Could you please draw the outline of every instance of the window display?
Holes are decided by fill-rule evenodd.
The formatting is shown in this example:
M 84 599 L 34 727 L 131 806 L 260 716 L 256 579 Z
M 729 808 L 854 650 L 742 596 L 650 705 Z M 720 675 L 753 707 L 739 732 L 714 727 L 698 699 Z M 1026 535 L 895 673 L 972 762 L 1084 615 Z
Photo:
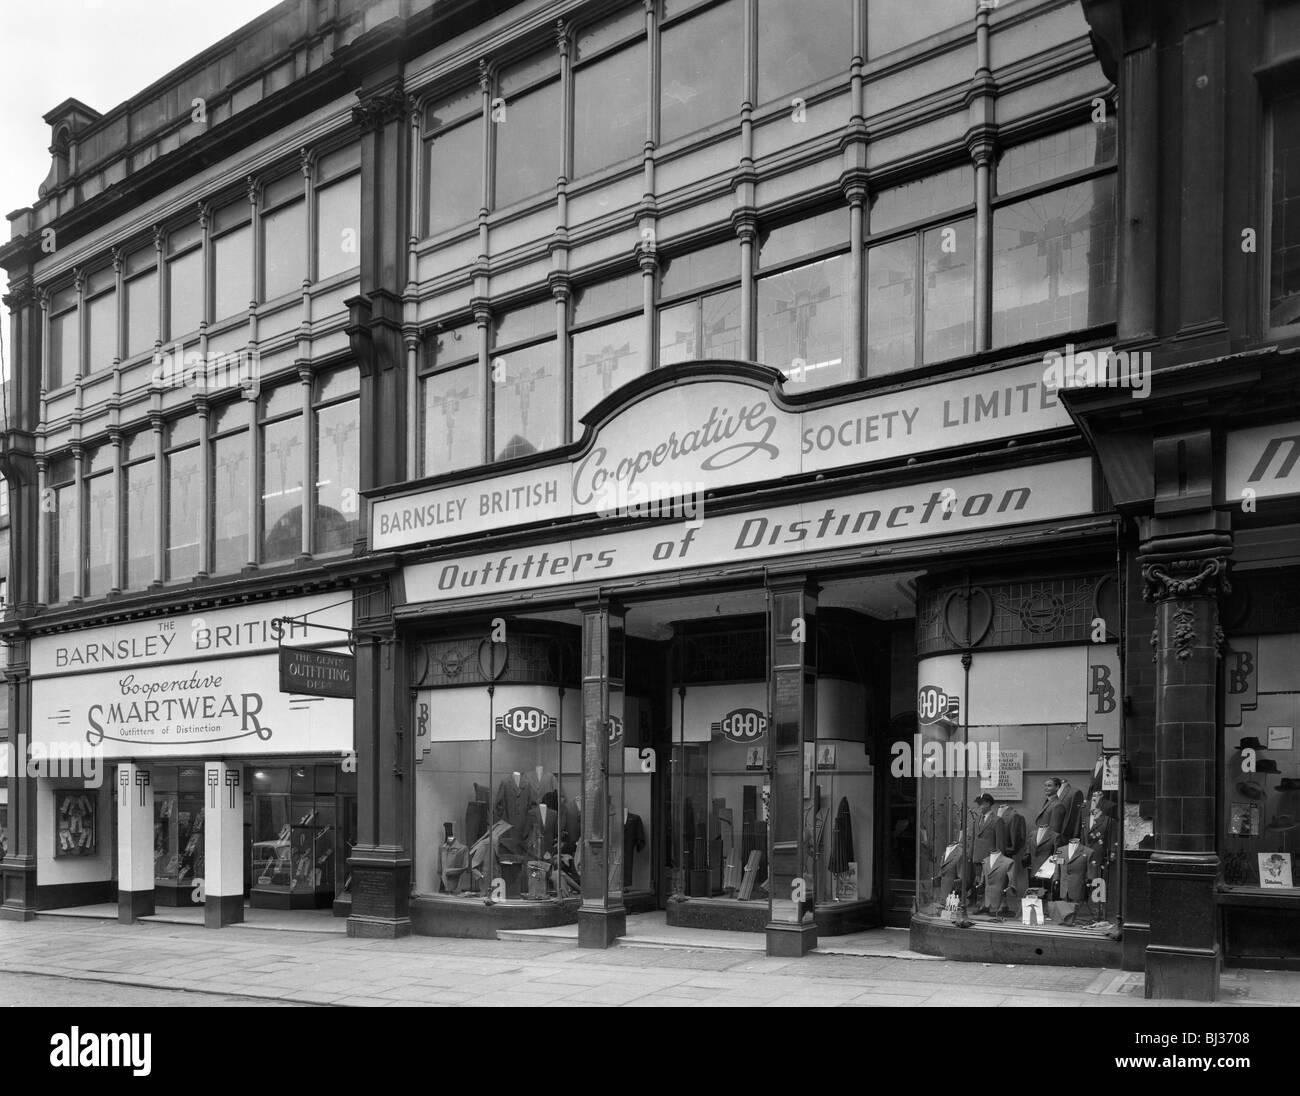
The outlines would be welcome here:
M 1222 856 L 1224 885 L 1236 888 L 1256 888 L 1295 892 L 1300 879 L 1300 763 L 1296 731 L 1300 711 L 1300 635 L 1284 634 L 1234 637 L 1229 641 L 1230 689 L 1226 707 Z
M 1109 788 L 1114 770 L 1074 724 L 1039 727 L 970 727 L 968 743 L 956 726 L 942 724 L 920 727 L 921 769 L 918 912 L 953 920 L 963 914 L 976 923 L 995 925 L 1004 921 L 1106 933 L 1114 930 L 1115 866 L 1118 857 L 1119 817 L 1118 787 Z M 1058 772 L 1029 773 L 1023 763 L 1027 753 L 1033 765 L 1055 764 Z
M 579 898 L 581 881 L 582 787 L 582 729 L 580 695 L 576 689 L 520 684 L 498 684 L 490 694 L 485 686 L 423 690 L 417 694 L 416 890 L 423 894 L 497 902 Z
M 339 860 L 337 825 L 340 807 L 355 820 L 355 799 L 337 797 L 338 767 L 332 764 L 293 764 L 285 767 L 254 768 L 252 775 L 251 901 L 257 908 L 320 908 L 331 904 L 339 888 L 339 873 L 347 859 Z
M 96 804 L 95 793 L 80 789 L 56 791 L 54 796 L 55 816 L 55 848 L 54 853 L 56 858 L 69 857 L 92 856 L 97 852 Z
M 158 899 L 165 904 L 189 904 L 195 878 L 202 878 L 204 869 L 203 806 L 203 769 L 196 766 L 159 766 L 151 770 L 154 793 L 154 846 L 155 884 Z

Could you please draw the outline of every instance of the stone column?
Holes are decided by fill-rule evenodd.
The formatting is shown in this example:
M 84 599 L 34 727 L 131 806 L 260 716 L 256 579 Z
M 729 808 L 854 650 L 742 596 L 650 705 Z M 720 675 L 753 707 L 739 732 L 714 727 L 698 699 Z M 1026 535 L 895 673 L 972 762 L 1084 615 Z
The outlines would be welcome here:
M 803 956 L 816 947 L 816 874 L 804 835 L 815 825 L 816 799 L 809 797 L 808 772 L 813 769 L 816 727 L 816 657 L 815 652 L 817 588 L 803 576 L 791 576 L 769 583 L 769 708 L 768 753 L 769 922 L 766 927 L 766 949 L 768 956 Z
M 1222 633 L 1218 624 L 1217 595 L 1226 592 L 1230 538 L 1226 533 L 1206 532 L 1175 537 L 1152 538 L 1140 546 L 1146 599 L 1155 603 L 1155 625 L 1151 637 L 1156 667 L 1155 726 L 1156 801 L 1154 847 L 1149 866 L 1151 933 L 1146 952 L 1145 997 L 1213 1001 L 1218 995 L 1220 961 L 1214 893 L 1220 870 L 1216 846 L 1216 683 Z
M 130 762 L 122 762 L 117 768 L 118 854 L 118 898 L 119 922 L 127 924 L 154 913 L 154 793 L 149 769 Z
M 217 928 L 244 921 L 243 878 L 243 810 L 242 765 L 219 761 L 206 761 L 205 766 L 204 863 L 204 915 L 206 928 Z
M 611 773 L 621 774 L 623 738 L 612 733 L 623 721 L 624 623 L 622 608 L 604 600 L 582 604 L 582 696 L 584 735 L 583 766 L 583 826 L 582 905 L 579 911 L 579 947 L 606 948 L 626 932 L 626 912 L 622 897 L 622 808 L 621 779 L 611 781 Z

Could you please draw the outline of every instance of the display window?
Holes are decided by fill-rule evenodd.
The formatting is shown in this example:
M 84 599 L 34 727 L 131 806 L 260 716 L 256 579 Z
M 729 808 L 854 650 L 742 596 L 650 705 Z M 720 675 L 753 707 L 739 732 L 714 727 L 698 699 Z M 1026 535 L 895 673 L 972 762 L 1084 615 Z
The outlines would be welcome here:
M 154 793 L 154 846 L 155 886 L 165 905 L 192 901 L 189 895 L 204 872 L 204 841 L 203 832 L 204 812 L 203 789 L 203 766 L 157 766 L 150 769 Z
M 1300 717 L 1300 634 L 1285 634 L 1232 637 L 1226 659 L 1225 757 L 1223 767 L 1221 839 L 1224 885 L 1236 889 L 1296 894 L 1300 887 L 1300 744 L 1295 736 Z
M 1101 934 L 1114 930 L 1118 888 L 1116 876 L 1120 824 L 1117 758 L 1089 740 L 1079 724 L 964 727 L 947 721 L 919 728 L 918 911 L 952 920 L 968 919 L 980 923 L 1094 931 Z
M 254 767 L 251 772 L 251 836 L 250 897 L 255 908 L 318 908 L 330 905 L 336 896 L 347 892 L 346 860 L 356 839 L 355 775 L 341 773 L 337 764 L 300 764 Z
M 768 777 L 767 682 L 681 686 L 674 691 L 671 817 L 668 824 L 670 866 L 675 869 L 674 891 L 690 898 L 722 898 L 746 902 L 768 902 L 768 829 L 771 788 Z M 859 683 L 823 678 L 816 685 L 817 738 L 806 764 L 803 831 L 808 863 L 817 865 L 816 894 L 820 903 L 866 900 L 872 897 L 872 834 L 874 771 L 866 750 L 866 692 Z
M 484 686 L 422 690 L 417 694 L 416 889 L 420 894 L 500 902 L 579 898 L 583 866 L 581 838 L 583 830 L 581 697 L 577 689 L 504 683 L 489 690 Z

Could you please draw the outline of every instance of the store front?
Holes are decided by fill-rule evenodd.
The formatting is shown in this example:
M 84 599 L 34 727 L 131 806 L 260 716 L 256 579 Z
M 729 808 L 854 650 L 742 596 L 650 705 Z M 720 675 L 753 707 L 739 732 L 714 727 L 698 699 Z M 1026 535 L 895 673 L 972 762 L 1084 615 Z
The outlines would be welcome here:
M 335 592 L 37 636 L 31 640 L 32 684 L 31 760 L 47 759 L 31 770 L 36 799 L 38 865 L 36 896 L 38 909 L 114 901 L 128 921 L 162 906 L 203 905 L 210 926 L 242 919 L 244 903 L 271 908 L 347 907 L 347 857 L 356 841 L 356 773 L 350 700 L 281 692 L 278 651 L 283 646 L 339 648 L 339 632 L 317 630 L 313 624 L 346 631 L 352 620 L 350 599 Z
M 490 936 L 502 927 L 578 921 L 583 942 L 607 943 L 631 909 L 663 909 L 672 925 L 766 931 L 770 947 L 800 952 L 812 938 L 909 921 L 916 901 L 934 901 L 918 849 L 938 839 L 932 822 L 924 841 L 918 811 L 934 811 L 934 800 L 914 773 L 891 774 L 890 748 L 902 729 L 917 730 L 918 672 L 925 672 L 919 585 L 927 574 L 1012 557 L 1027 560 L 1027 573 L 1052 574 L 1052 544 L 1069 543 L 1098 572 L 1114 549 L 1114 527 L 1093 516 L 1093 470 L 1067 439 L 1027 460 L 1009 449 L 932 468 L 899 462 L 890 470 L 832 476 L 825 470 L 862 462 L 868 439 L 893 457 L 1060 423 L 1054 398 L 1023 369 L 959 378 L 830 405 L 784 397 L 767 369 L 713 363 L 665 370 L 627 386 L 591 413 L 584 438 L 564 450 L 488 477 L 451 476 L 372 499 L 374 546 L 405 552 L 396 620 L 406 653 L 415 770 L 413 928 L 429 933 Z M 1013 382 L 996 415 L 964 417 L 956 410 L 971 388 Z M 1096 743 L 1071 751 L 1068 768 L 1085 788 L 1101 749 Z M 1049 722 L 1027 710 L 988 713 L 984 726 Z M 1086 723 L 1083 691 L 1049 721 Z M 1015 684 L 988 655 L 993 693 Z M 886 412 L 901 425 L 891 440 L 880 431 Z

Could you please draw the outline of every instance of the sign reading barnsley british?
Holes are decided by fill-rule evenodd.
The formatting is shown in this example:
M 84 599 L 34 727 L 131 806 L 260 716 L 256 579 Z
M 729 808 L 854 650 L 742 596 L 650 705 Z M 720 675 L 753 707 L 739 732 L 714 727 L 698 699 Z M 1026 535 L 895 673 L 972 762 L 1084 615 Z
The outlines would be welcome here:
M 1051 387 L 1045 386 L 1040 361 L 804 410 L 790 410 L 776 402 L 771 389 L 752 381 L 704 375 L 652 392 L 605 421 L 579 453 L 538 467 L 374 501 L 372 508 L 372 545 L 379 550 L 439 541 L 513 525 L 589 515 L 636 513 L 637 505 L 695 495 L 710 490 L 848 466 L 1067 426 L 1070 421 Z
M 674 569 L 725 563 L 742 566 L 798 553 L 844 547 L 863 547 L 944 533 L 959 533 L 1088 514 L 1093 508 L 1091 459 L 1083 458 L 1028 467 L 1000 470 L 941 482 L 892 487 L 872 492 L 733 513 L 714 514 L 700 525 L 669 523 L 507 550 L 438 559 L 405 567 L 406 594 L 409 603 L 436 602 L 565 584 L 607 580 Z

